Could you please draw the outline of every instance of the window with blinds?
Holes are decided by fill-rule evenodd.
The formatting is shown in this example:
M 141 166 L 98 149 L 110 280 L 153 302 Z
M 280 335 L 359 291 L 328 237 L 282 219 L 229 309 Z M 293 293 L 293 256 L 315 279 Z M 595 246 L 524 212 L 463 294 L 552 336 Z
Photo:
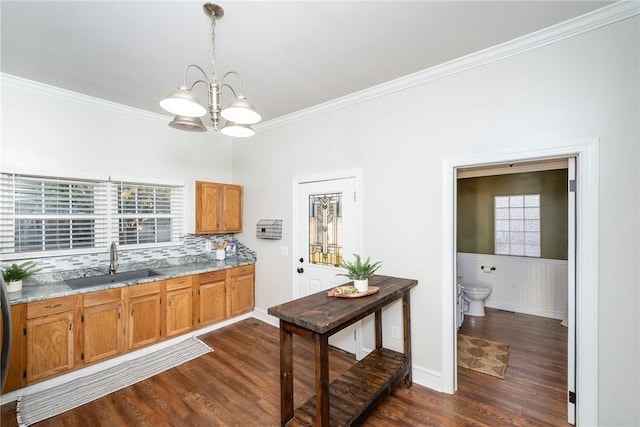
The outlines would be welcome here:
M 112 187 L 115 202 L 113 206 L 114 210 L 113 216 L 117 222 L 117 229 L 119 245 L 131 245 L 172 242 L 180 240 L 182 228 L 182 187 L 177 187 L 121 182 L 116 182 Z
M 179 242 L 183 231 L 183 186 L 166 186 L 150 184 L 71 179 L 58 177 L 48 177 L 3 173 L 0 177 L 0 256 L 7 259 L 16 255 L 43 256 L 90 252 L 106 250 L 111 241 L 116 241 L 119 245 L 132 247 L 140 245 L 149 246 L 161 243 Z

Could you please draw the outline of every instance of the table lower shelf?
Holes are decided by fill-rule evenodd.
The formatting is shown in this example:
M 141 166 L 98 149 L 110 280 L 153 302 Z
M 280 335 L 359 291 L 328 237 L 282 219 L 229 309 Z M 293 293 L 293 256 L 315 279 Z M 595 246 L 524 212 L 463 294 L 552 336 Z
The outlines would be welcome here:
M 405 355 L 382 347 L 372 352 L 342 375 L 331 383 L 329 388 L 330 426 L 348 426 L 361 424 L 382 398 L 387 396 L 396 382 L 408 374 L 411 367 Z M 294 418 L 289 425 L 315 425 L 316 409 L 316 401 L 315 396 L 294 411 Z

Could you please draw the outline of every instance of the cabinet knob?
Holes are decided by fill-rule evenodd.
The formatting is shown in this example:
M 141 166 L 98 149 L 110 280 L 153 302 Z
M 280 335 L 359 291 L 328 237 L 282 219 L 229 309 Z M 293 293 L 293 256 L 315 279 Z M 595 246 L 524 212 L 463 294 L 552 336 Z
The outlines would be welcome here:
M 297 268 L 297 272 L 300 274 L 304 273 L 304 269 L 302 267 L 298 267 L 300 268 Z

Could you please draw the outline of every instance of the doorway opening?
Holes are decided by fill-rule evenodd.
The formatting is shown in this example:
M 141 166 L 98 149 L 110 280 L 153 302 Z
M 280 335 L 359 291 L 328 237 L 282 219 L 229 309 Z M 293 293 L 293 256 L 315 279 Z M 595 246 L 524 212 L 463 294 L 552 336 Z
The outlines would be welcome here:
M 457 330 L 455 321 L 456 293 L 455 281 L 456 239 L 455 211 L 456 207 L 456 171 L 461 168 L 494 164 L 554 158 L 575 157 L 577 161 L 576 179 L 579 184 L 576 200 L 576 226 L 575 241 L 576 269 L 575 322 L 581 326 L 576 331 L 576 403 L 576 424 L 596 424 L 598 420 L 598 207 L 598 166 L 597 139 L 556 143 L 552 146 L 520 149 L 447 158 L 443 162 L 443 206 L 442 227 L 443 231 L 442 284 L 442 391 L 453 394 L 457 388 L 456 337 Z
M 573 175 L 575 159 L 560 158 L 457 169 L 456 226 L 456 276 L 466 297 L 459 297 L 456 309 L 458 333 L 456 337 L 463 342 L 504 343 L 508 345 L 508 365 L 493 366 L 492 359 L 474 359 L 479 350 L 463 348 L 459 358 L 469 369 L 457 368 L 457 384 L 462 393 L 479 392 L 498 408 L 507 408 L 515 402 L 529 402 L 521 410 L 522 417 L 533 423 L 559 424 L 563 422 L 575 423 L 575 407 L 573 403 L 561 403 L 567 394 L 561 390 L 575 392 L 575 359 L 571 350 L 575 340 L 567 338 L 574 332 L 573 302 L 575 275 L 568 272 L 575 267 L 575 246 L 569 243 L 574 237 L 575 212 L 570 182 L 576 180 Z M 486 290 L 481 301 L 476 300 L 480 289 Z M 472 292 L 474 300 L 465 300 L 468 292 Z M 503 380 L 497 382 L 489 375 L 497 376 Z M 485 373 L 478 373 L 472 370 L 474 366 Z

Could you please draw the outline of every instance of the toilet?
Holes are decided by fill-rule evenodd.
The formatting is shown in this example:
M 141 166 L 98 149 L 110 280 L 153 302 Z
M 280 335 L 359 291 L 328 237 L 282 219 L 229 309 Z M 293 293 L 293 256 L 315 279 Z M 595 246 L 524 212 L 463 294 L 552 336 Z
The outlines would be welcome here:
M 478 316 L 485 316 L 484 302 L 490 295 L 492 291 L 490 287 L 471 284 L 464 284 L 463 282 L 462 286 L 463 298 L 465 302 L 466 309 L 464 312 L 465 315 Z

